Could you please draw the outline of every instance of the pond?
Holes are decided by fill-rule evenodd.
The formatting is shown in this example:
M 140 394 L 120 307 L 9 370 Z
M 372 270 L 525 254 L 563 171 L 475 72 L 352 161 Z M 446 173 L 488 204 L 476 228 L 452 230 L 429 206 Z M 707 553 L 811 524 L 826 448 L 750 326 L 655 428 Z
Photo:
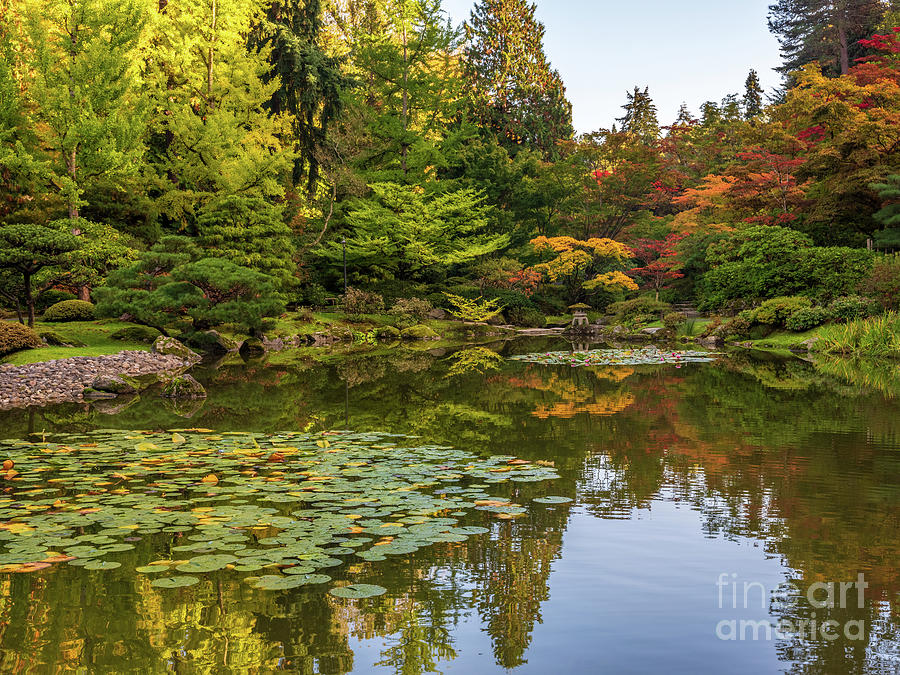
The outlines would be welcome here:
M 0 438 L 33 441 L 34 447 L 4 441 L 4 457 L 15 455 L 29 491 L 7 480 L 0 510 L 32 504 L 22 522 L 56 522 L 68 536 L 82 534 L 82 545 L 113 546 L 100 564 L 64 560 L 30 572 L 0 573 L 0 671 L 12 673 L 65 671 L 122 672 L 480 673 L 698 672 L 900 673 L 900 404 L 897 366 L 860 368 L 845 362 L 810 363 L 794 357 L 741 353 L 706 362 L 627 363 L 557 358 L 511 359 L 517 355 L 571 351 L 564 341 L 525 339 L 485 347 L 431 349 L 426 345 L 275 354 L 267 362 L 224 362 L 196 374 L 210 392 L 206 401 L 170 403 L 156 397 L 0 412 Z M 337 516 L 352 518 L 365 546 L 346 537 L 331 538 L 335 560 L 304 572 L 330 581 L 271 587 L 258 581 L 271 559 L 233 564 L 244 533 L 220 524 L 239 511 L 258 508 L 239 476 L 277 486 L 296 469 L 294 459 L 322 468 L 316 479 L 332 480 L 331 495 L 320 505 L 273 486 L 268 499 L 303 501 L 292 522 L 276 519 L 262 542 L 298 558 L 306 530 L 319 546 Z M 84 525 L 92 502 L 143 511 L 130 537 Z M 109 476 L 132 480 L 146 453 L 174 457 L 182 450 L 194 459 L 127 490 Z M 206 556 L 175 574 L 199 578 L 185 586 L 154 584 L 155 576 L 134 570 L 155 560 L 187 560 Z M 170 489 L 205 496 L 211 503 L 185 528 L 166 505 Z M 362 484 L 371 500 L 404 479 L 411 488 L 351 516 L 341 504 Z M 58 462 L 57 483 L 35 471 L 39 457 L 57 457 L 56 441 L 71 449 L 73 470 Z M 218 544 L 191 535 L 197 522 L 212 528 Z M 435 498 L 455 503 L 425 525 Z M 51 487 L 78 506 L 70 522 Z M 228 448 L 257 447 L 250 457 L 231 462 Z M 339 468 L 328 452 L 349 452 Z M 147 527 L 149 515 L 174 528 Z M 23 534 L 3 529 L 6 544 Z M 363 482 L 350 488 L 342 471 Z M 366 586 L 334 594 L 349 582 Z

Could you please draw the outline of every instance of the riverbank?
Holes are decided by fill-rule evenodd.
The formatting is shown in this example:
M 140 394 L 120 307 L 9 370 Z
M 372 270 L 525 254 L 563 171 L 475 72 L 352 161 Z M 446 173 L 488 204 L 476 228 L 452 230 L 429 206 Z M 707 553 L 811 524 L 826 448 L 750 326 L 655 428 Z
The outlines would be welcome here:
M 143 378 L 150 375 L 156 381 L 161 381 L 175 376 L 191 366 L 193 362 L 172 354 L 128 350 L 110 355 L 91 357 L 83 356 L 18 365 L 0 365 L 0 410 L 67 402 L 79 402 L 84 400 L 84 390 L 90 387 L 100 378 L 119 378 L 123 375 L 132 378 Z

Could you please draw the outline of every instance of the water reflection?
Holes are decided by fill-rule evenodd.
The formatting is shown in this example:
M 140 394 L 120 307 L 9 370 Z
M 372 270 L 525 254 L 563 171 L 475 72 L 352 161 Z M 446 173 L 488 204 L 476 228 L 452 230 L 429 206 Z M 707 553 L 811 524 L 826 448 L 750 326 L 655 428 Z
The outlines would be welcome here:
M 237 672 L 285 670 L 304 673 L 389 672 L 581 672 L 603 668 L 616 672 L 719 672 L 726 661 L 730 672 L 867 673 L 899 671 L 900 402 L 896 364 L 858 367 L 834 359 L 817 363 L 742 353 L 714 365 L 572 368 L 508 362 L 491 355 L 559 349 L 559 344 L 532 340 L 457 351 L 362 348 L 319 361 L 306 352 L 279 355 L 265 363 L 224 363 L 201 374 L 211 397 L 195 407 L 172 406 L 149 394 L 133 401 L 0 413 L 0 437 L 110 427 L 139 429 L 190 426 L 257 431 L 348 426 L 417 435 L 478 453 L 504 453 L 555 463 L 563 477 L 551 493 L 576 498 L 573 505 L 533 507 L 523 519 L 502 522 L 480 513 L 465 523 L 489 525 L 492 533 L 380 563 L 351 563 L 353 576 L 389 588 L 386 596 L 362 601 L 338 600 L 316 590 L 266 594 L 225 573 L 216 573 L 194 588 L 164 592 L 123 568 L 102 573 L 62 566 L 32 574 L 0 577 L 0 671 L 5 672 L 72 670 L 115 671 Z M 819 635 L 730 642 L 716 638 L 717 622 L 730 619 L 863 623 L 863 639 L 826 640 Z M 863 603 L 825 609 L 812 604 L 803 591 L 816 582 L 853 581 L 861 572 L 869 584 Z M 766 587 L 765 607 L 717 606 L 716 578 L 723 572 Z M 166 555 L 173 542 L 143 540 L 129 556 Z M 519 484 L 498 492 L 527 504 L 533 492 Z

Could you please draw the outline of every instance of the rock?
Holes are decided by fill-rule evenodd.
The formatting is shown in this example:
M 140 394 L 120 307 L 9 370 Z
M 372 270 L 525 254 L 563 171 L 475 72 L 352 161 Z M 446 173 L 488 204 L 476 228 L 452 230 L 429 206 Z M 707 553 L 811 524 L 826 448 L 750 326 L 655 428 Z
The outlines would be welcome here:
M 113 399 L 118 396 L 114 393 L 103 391 L 99 391 L 90 387 L 88 387 L 83 389 L 82 395 L 85 400 Z
M 240 345 L 238 342 L 227 337 L 214 330 L 194 332 L 186 335 L 183 340 L 186 344 L 205 353 L 214 354 L 225 354 L 231 352 L 238 351 Z
M 135 380 L 127 376 L 117 375 L 103 375 L 96 378 L 91 384 L 91 388 L 100 392 L 107 392 L 115 395 L 128 394 L 136 394 L 139 390 L 139 385 Z
M 506 320 L 502 314 L 498 314 L 488 319 L 486 323 L 492 326 L 501 326 L 506 324 Z
M 375 329 L 375 335 L 380 340 L 390 341 L 400 339 L 401 335 L 401 331 L 397 328 L 393 326 L 382 326 Z
M 184 361 L 190 363 L 195 363 L 200 361 L 201 357 L 176 339 L 171 337 L 164 336 L 160 336 L 153 342 L 152 349 L 153 353 L 164 355 L 173 355 L 180 358 Z
M 724 345 L 724 339 L 720 336 L 713 335 L 708 337 L 698 339 L 697 343 L 703 346 L 711 348 L 716 348 L 720 347 Z
M 817 337 L 812 338 L 808 339 L 801 343 L 797 348 L 807 351 L 815 351 L 814 347 L 817 343 L 821 341 L 821 338 Z
M 148 326 L 138 325 L 133 326 L 128 326 L 118 330 L 109 335 L 111 339 L 128 342 L 143 344 L 151 344 L 161 335 L 159 330 Z
M 242 344 L 239 351 L 242 357 L 247 358 L 252 358 L 261 356 L 265 354 L 266 350 L 264 343 L 260 338 L 252 337 L 246 339 Z
M 262 339 L 262 344 L 266 352 L 267 351 L 283 351 L 286 347 L 285 342 L 281 338 L 277 338 L 270 340 L 264 337 Z
M 615 325 L 610 331 L 611 334 L 615 336 L 624 336 L 629 334 L 629 330 L 621 325 Z
M 411 340 L 435 340 L 440 339 L 440 335 L 428 326 L 423 324 L 417 325 L 403 329 L 400 333 L 402 339 Z
M 433 308 L 427 315 L 428 318 L 436 320 L 446 320 L 450 318 L 449 313 L 442 309 L 438 308 Z
M 197 399 L 206 398 L 207 394 L 205 389 L 196 379 L 189 375 L 185 374 L 174 378 L 166 384 L 161 395 L 166 398 L 179 399 Z
M 65 338 L 52 330 L 40 330 L 38 333 L 40 338 L 49 346 L 76 347 L 85 347 L 84 343 L 72 338 Z
M 647 335 L 655 335 L 659 333 L 665 329 L 661 327 L 649 327 L 651 328 L 645 328 L 640 332 Z

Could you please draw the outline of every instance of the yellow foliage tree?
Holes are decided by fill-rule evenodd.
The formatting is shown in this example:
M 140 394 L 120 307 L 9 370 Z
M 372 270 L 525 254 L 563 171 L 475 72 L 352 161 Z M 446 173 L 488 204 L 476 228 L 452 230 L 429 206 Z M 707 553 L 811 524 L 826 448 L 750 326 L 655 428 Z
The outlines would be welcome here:
M 537 252 L 548 259 L 530 268 L 551 283 L 561 283 L 566 287 L 568 301 L 574 302 L 583 299 L 585 292 L 606 291 L 611 292 L 637 290 L 637 285 L 623 272 L 634 253 L 625 245 L 609 238 L 595 238 L 580 240 L 567 236 L 550 238 L 542 236 L 530 241 Z

